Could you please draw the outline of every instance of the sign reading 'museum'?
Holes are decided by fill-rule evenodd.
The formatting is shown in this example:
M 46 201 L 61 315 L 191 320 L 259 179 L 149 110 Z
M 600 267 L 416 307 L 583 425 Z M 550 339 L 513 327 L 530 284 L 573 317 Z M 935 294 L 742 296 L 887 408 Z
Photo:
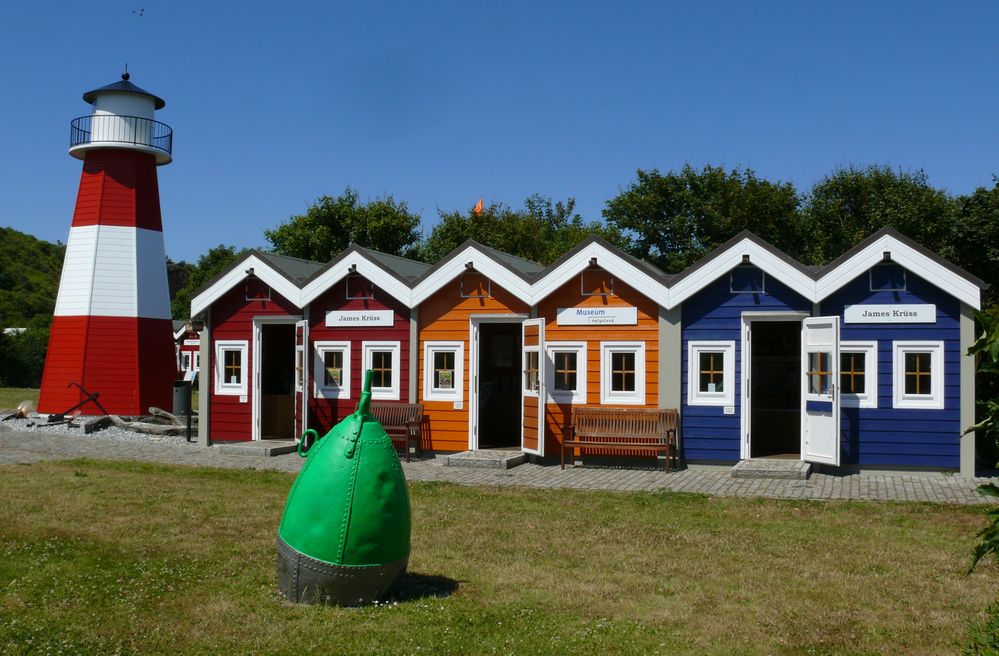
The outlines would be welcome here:
M 559 308 L 557 312 L 557 325 L 637 325 L 637 308 L 633 307 L 577 307 L 575 308 Z
M 391 310 L 371 310 L 355 311 L 348 310 L 344 311 L 328 311 L 326 314 L 326 327 L 375 326 L 392 326 L 394 322 L 394 312 Z
M 934 323 L 936 319 L 936 306 L 932 304 L 871 304 L 869 305 L 847 305 L 844 310 L 844 323 Z

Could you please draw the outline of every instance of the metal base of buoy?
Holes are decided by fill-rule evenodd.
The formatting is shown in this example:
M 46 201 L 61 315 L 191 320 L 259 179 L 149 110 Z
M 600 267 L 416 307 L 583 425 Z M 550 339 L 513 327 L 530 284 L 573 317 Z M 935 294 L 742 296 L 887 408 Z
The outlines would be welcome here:
M 359 566 L 337 565 L 314 559 L 294 549 L 278 535 L 277 540 L 277 569 L 279 589 L 290 602 L 314 604 L 318 603 L 345 606 L 356 606 L 374 602 L 384 595 L 405 571 L 408 563 L 408 557 L 386 565 Z

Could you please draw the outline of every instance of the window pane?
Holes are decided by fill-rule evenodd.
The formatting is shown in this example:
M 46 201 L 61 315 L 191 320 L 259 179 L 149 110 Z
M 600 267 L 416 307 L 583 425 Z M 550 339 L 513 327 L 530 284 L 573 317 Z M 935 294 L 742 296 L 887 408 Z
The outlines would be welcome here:
M 434 367 L 434 388 L 440 390 L 452 390 L 454 386 L 455 352 L 435 352 L 433 365 Z
M 223 369 L 224 383 L 229 384 L 241 384 L 241 351 L 237 350 L 226 350 L 222 352 L 224 365 Z
M 831 360 L 831 354 L 827 352 L 813 352 L 808 354 L 808 369 L 807 373 L 809 394 L 822 395 L 828 394 L 831 374 L 830 368 Z
M 392 351 L 372 351 L 372 367 L 373 373 L 372 388 L 388 388 L 392 387 Z
M 326 351 L 324 354 L 324 387 L 340 387 L 342 379 L 343 355 L 343 351 Z
M 841 382 L 841 391 L 844 393 L 861 394 L 865 392 L 866 353 L 841 353 L 841 366 L 840 370 Z
M 723 364 L 724 360 L 722 352 L 701 352 L 699 355 L 699 368 L 700 373 L 699 380 L 699 391 L 708 393 L 715 392 L 724 392 L 724 369 Z
M 538 391 L 538 373 L 539 353 L 536 351 L 526 351 L 525 356 L 524 389 L 528 391 Z
M 905 357 L 905 394 L 931 394 L 931 382 L 932 378 L 931 367 L 931 352 L 906 352 Z
M 577 353 L 573 352 L 554 352 L 554 364 L 555 374 L 554 389 L 560 391 L 576 391 L 577 373 Z
M 611 353 L 611 391 L 631 392 L 635 391 L 635 353 L 619 353 Z

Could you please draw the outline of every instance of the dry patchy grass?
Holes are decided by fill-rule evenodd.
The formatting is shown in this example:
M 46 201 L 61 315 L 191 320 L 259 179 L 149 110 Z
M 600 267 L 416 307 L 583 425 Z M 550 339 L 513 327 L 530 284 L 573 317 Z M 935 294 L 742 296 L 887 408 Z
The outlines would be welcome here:
M 39 389 L 27 388 L 20 388 L 0 387 L 0 409 L 12 409 L 17 407 L 23 400 L 30 400 L 36 407 L 39 397 Z
M 284 474 L 170 467 L 143 464 L 78 461 L 0 468 L 0 651 L 14 653 L 551 653 L 943 653 L 956 651 L 993 595 L 999 575 L 990 562 L 969 578 L 962 575 L 982 510 L 921 504 L 771 501 L 665 495 L 458 487 L 446 484 L 412 484 L 414 523 L 411 569 L 433 592 L 442 580 L 457 582 L 453 596 L 408 594 L 398 603 L 359 609 L 293 607 L 278 597 L 274 572 L 274 534 L 292 477 Z

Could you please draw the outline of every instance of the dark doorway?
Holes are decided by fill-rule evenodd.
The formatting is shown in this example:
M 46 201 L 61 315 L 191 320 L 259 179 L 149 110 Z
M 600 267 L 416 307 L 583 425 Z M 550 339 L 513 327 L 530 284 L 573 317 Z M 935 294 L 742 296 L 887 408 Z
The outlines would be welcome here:
M 274 438 L 291 440 L 294 436 L 294 382 L 295 360 L 295 324 L 261 324 L 260 383 L 261 390 L 260 409 L 260 434 L 262 439 Z
M 521 438 L 521 400 L 520 377 L 522 336 L 520 323 L 481 323 L 479 329 L 478 416 L 478 448 L 500 448 L 519 447 Z
M 751 323 L 751 366 L 750 389 L 751 424 L 751 457 L 785 457 L 799 459 L 801 452 L 801 416 L 800 412 L 801 394 L 801 324 L 797 321 L 780 321 L 766 322 L 759 321 Z

